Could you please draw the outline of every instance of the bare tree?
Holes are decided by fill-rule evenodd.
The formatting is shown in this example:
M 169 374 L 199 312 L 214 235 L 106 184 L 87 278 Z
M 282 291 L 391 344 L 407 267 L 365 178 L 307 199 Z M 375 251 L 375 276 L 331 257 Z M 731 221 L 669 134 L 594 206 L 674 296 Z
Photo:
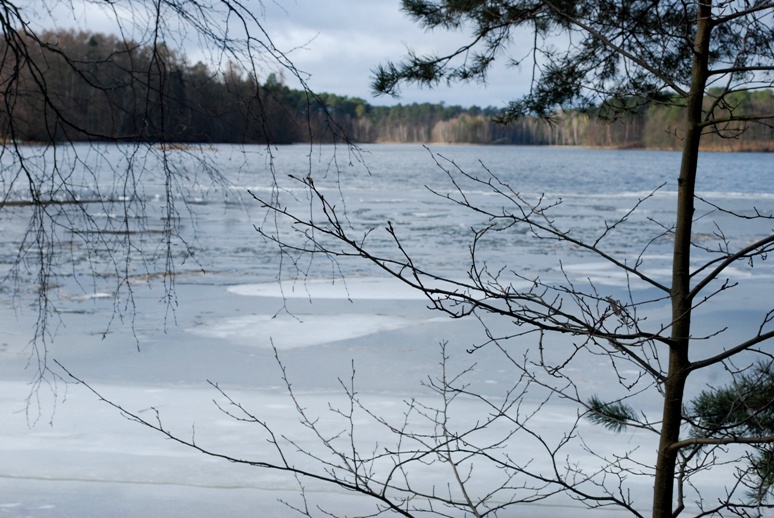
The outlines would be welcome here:
M 213 134 L 219 124 L 244 133 L 230 139 L 264 143 L 269 169 L 273 175 L 272 149 L 277 104 L 258 81 L 284 72 L 305 87 L 306 76 L 275 46 L 264 26 L 262 5 L 221 2 L 147 2 L 140 0 L 120 8 L 113 2 L 60 3 L 3 1 L 0 7 L 0 84 L 3 92 L 0 119 L 2 173 L 0 177 L 0 211 L 20 231 L 7 239 L 18 249 L 15 260 L 3 274 L 3 284 L 21 286 L 33 279 L 37 288 L 37 321 L 30 349 L 35 369 L 32 395 L 42 383 L 52 382 L 47 351 L 58 323 L 57 286 L 65 279 L 75 280 L 86 293 L 104 290 L 114 296 L 114 316 L 104 327 L 107 332 L 115 319 L 133 320 L 135 288 L 154 281 L 164 285 L 166 310 L 172 319 L 176 302 L 175 279 L 178 269 L 201 270 L 194 255 L 196 235 L 183 229 L 192 209 L 186 202 L 198 193 L 228 195 L 227 182 L 210 158 L 208 139 L 224 138 Z M 91 19 L 96 15 L 117 36 L 59 28 Z M 209 135 L 186 134 L 179 114 L 187 113 L 191 124 L 213 128 Z M 188 68 L 186 51 L 194 49 L 200 64 Z M 199 97 L 183 96 L 185 85 Z M 318 102 L 310 91 L 306 101 Z

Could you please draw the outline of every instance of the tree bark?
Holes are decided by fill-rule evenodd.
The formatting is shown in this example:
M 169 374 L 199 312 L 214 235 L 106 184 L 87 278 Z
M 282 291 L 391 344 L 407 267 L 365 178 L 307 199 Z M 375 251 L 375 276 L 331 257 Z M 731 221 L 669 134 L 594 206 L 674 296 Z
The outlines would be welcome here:
M 699 148 L 701 136 L 702 106 L 708 73 L 708 59 L 710 36 L 712 28 L 711 20 L 712 6 L 711 0 L 699 2 L 698 8 L 690 93 L 686 99 L 687 103 L 684 139 L 678 189 L 671 291 L 672 327 L 668 366 L 668 373 L 664 388 L 663 418 L 657 459 L 653 499 L 653 518 L 673 517 L 675 475 L 678 450 L 675 446 L 680 438 L 685 384 L 688 376 L 692 300 L 690 296 L 690 268 L 691 238 L 694 208 L 694 197 Z

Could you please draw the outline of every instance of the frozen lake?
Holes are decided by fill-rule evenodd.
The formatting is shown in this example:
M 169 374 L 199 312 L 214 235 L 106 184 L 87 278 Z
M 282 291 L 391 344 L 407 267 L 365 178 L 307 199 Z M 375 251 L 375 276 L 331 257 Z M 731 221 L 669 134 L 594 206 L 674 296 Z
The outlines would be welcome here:
M 349 425 L 328 408 L 347 407 L 342 387 L 352 380 L 361 399 L 376 414 L 399 424 L 410 400 L 437 401 L 423 383 L 441 374 L 441 343 L 445 343 L 450 373 L 473 367 L 464 377 L 471 389 L 498 402 L 514 386 L 516 373 L 495 347 L 468 350 L 487 341 L 480 322 L 473 318 L 454 320 L 428 309 L 425 299 L 358 259 L 339 263 L 284 255 L 254 230 L 272 223 L 247 190 L 260 197 L 281 196 L 281 203 L 295 211 L 310 210 L 306 191 L 287 175 L 314 177 L 315 186 L 335 201 L 355 230 L 374 229 L 367 239 L 372 249 L 394 254 L 384 225 L 390 220 L 415 260 L 454 279 L 465 277 L 471 228 L 487 223 L 481 215 L 464 212 L 442 196 L 454 187 L 423 146 L 373 145 L 354 156 L 345 148 L 293 146 L 276 149 L 271 160 L 262 147 L 202 149 L 207 167 L 224 176 L 221 185 L 211 186 L 195 157 L 172 153 L 177 167 L 190 172 L 186 189 L 176 200 L 176 241 L 170 249 L 176 272 L 171 302 L 162 275 L 168 268 L 163 248 L 154 241 L 166 224 L 164 178 L 156 175 L 153 159 L 147 158 L 140 196 L 145 213 L 136 215 L 145 232 L 134 237 L 139 248 L 159 251 L 154 262 L 110 260 L 107 252 L 117 241 L 89 241 L 59 228 L 60 247 L 54 251 L 56 273 L 48 326 L 46 383 L 29 397 L 37 363 L 29 342 L 38 319 L 36 269 L 23 262 L 18 283 L 5 282 L 0 308 L 0 516 L 293 516 L 281 500 L 300 506 L 299 485 L 292 476 L 204 456 L 124 417 L 82 386 L 70 383 L 54 360 L 124 409 L 150 419 L 157 409 L 166 428 L 205 447 L 257 460 L 273 455 L 260 428 L 224 416 L 212 402 L 225 400 L 208 382 L 216 384 L 273 428 L 314 451 L 316 442 L 300 424 L 275 356 L 275 348 L 301 405 L 332 430 Z M 656 190 L 610 239 L 610 251 L 633 261 L 648 244 L 643 268 L 656 279 L 669 283 L 670 239 L 652 240 L 662 226 L 672 224 L 679 154 L 670 152 L 506 147 L 444 146 L 430 149 L 468 171 L 484 172 L 482 164 L 528 199 L 562 200 L 553 220 L 586 240 Z M 698 204 L 696 239 L 713 247 L 719 231 L 742 243 L 771 232 L 770 222 L 739 222 L 713 205 L 746 214 L 754 207 L 770 212 L 774 201 L 774 168 L 769 154 L 704 154 L 698 189 L 709 204 Z M 593 256 L 513 230 L 483 243 L 485 258 L 493 270 L 506 265 L 528 279 L 588 282 L 619 300 L 628 296 L 625 276 Z M 91 149 L 77 146 L 79 160 L 91 173 L 73 167 L 83 200 L 101 200 L 92 216 L 96 224 L 118 229 L 127 198 L 122 184 L 113 180 L 132 154 L 122 148 Z M 774 271 L 768 261 L 751 268 L 745 262 L 730 270 L 730 280 L 743 282 L 734 292 L 735 307 L 708 303 L 697 315 L 698 328 L 710 334 L 726 325 L 743 328 L 769 310 Z M 638 432 L 618 434 L 580 422 L 587 443 L 651 460 L 655 439 Z M 573 362 L 578 386 L 589 393 L 614 394 L 620 389 L 604 358 L 587 356 Z M 20 205 L 0 214 L 0 267 L 13 265 L 30 214 Z M 339 488 L 307 480 L 309 503 L 349 515 L 368 512 L 368 503 Z M 548 439 L 577 417 L 576 407 L 554 400 L 531 424 Z M 396 439 L 369 415 L 358 415 L 357 435 L 366 451 Z M 575 515 L 584 507 L 561 498 L 529 506 L 529 516 Z M 463 427 L 487 415 L 473 398 L 456 401 L 453 421 Z M 529 439 L 516 435 L 503 446 L 516 458 L 541 460 Z M 640 477 L 628 485 L 640 511 L 647 514 L 649 477 Z M 471 486 L 482 493 L 498 481 L 497 469 L 480 467 Z M 420 474 L 420 485 L 448 479 L 450 474 L 435 466 Z M 464 191 L 470 199 L 485 206 L 498 201 L 484 189 Z M 24 191 L 4 173 L 2 186 L 12 199 L 24 200 Z M 652 297 L 652 288 L 633 282 L 628 288 L 636 299 Z M 707 342 L 706 350 L 717 350 L 727 340 L 742 337 L 731 332 Z M 29 150 L 41 170 L 50 166 L 52 157 L 41 151 Z M 707 492 L 722 490 L 722 473 L 705 478 Z M 646 309 L 655 321 L 669 313 L 665 301 Z M 511 322 L 483 319 L 496 332 L 509 333 Z M 692 391 L 717 381 L 712 373 L 692 380 Z M 596 462 L 579 447 L 567 451 L 579 462 Z M 513 340 L 518 351 L 537 349 L 534 339 Z M 540 390 L 524 395 L 525 409 L 542 401 Z M 132 287 L 115 285 L 118 270 L 128 273 Z M 644 411 L 656 409 L 659 403 L 644 396 L 638 401 Z M 486 430 L 480 441 L 495 441 L 502 430 Z M 616 517 L 620 512 L 598 510 L 590 513 Z M 6 157 L 5 172 L 18 166 Z

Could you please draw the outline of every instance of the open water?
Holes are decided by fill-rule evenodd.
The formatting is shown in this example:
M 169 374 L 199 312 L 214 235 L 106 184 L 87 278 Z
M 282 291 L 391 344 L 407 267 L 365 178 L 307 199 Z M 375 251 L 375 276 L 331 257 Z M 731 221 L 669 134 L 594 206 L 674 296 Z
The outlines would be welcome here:
M 56 217 L 62 253 L 59 268 L 64 278 L 81 273 L 66 266 L 92 260 L 98 274 L 105 266 L 93 248 L 81 247 L 79 241 L 101 229 L 120 235 L 126 231 L 138 234 L 133 246 L 151 250 L 159 246 L 155 240 L 168 224 L 173 227 L 178 272 L 198 270 L 245 279 L 270 280 L 276 277 L 275 247 L 258 236 L 255 225 L 271 230 L 266 223 L 266 211 L 247 192 L 267 201 L 278 195 L 279 203 L 304 216 L 310 205 L 305 186 L 291 178 L 313 177 L 315 185 L 338 210 L 345 222 L 360 231 L 372 230 L 369 242 L 380 249 L 392 246 L 383 228 L 391 221 L 404 245 L 430 269 L 459 270 L 466 262 L 472 229 L 488 224 L 488 218 L 460 207 L 444 197 L 459 198 L 453 178 L 471 202 L 492 211 L 513 210 L 512 204 L 484 184 L 464 180 L 456 168 L 485 182 L 495 176 L 502 185 L 533 203 L 541 196 L 545 205 L 561 202 L 548 213 L 556 224 L 580 239 L 597 238 L 601 227 L 620 218 L 639 201 L 648 198 L 618 231 L 605 238 L 610 250 L 637 255 L 670 252 L 666 239 L 645 247 L 660 230 L 673 224 L 679 152 L 540 147 L 424 146 L 383 144 L 364 146 L 358 152 L 343 146 L 287 146 L 278 148 L 221 146 L 168 152 L 162 159 L 175 176 L 166 178 L 160 151 L 138 150 L 132 147 L 95 147 L 83 145 L 58 150 L 27 148 L 24 164 L 33 175 L 58 167 L 54 180 L 42 183 L 42 198 L 96 202 L 85 205 L 91 225 L 79 222 L 79 209 L 67 207 Z M 774 162 L 768 154 L 704 153 L 701 158 L 697 189 L 701 198 L 744 216 L 771 207 L 774 197 Z M 488 258 L 529 273 L 513 254 L 555 255 L 555 249 L 518 227 L 487 241 Z M 14 261 L 29 212 L 5 207 L 2 216 L 2 265 Z M 2 158 L 0 190 L 14 200 L 30 199 L 25 178 L 19 171 L 20 164 L 6 153 Z M 708 236 L 721 231 L 729 217 L 710 204 L 697 203 L 697 236 Z M 746 224 L 741 240 L 757 235 L 769 224 Z M 129 265 L 130 270 L 158 273 L 167 265 Z M 59 184 L 64 178 L 76 188 L 65 193 Z M 171 222 L 166 218 L 169 201 L 175 204 Z M 351 268 L 367 268 L 361 260 Z M 118 244 L 103 238 L 103 245 Z

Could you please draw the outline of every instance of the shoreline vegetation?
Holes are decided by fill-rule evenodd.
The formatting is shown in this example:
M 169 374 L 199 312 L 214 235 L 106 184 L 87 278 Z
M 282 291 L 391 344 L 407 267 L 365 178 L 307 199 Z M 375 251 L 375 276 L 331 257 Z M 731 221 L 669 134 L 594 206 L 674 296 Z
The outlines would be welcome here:
M 506 108 L 446 106 L 443 102 L 387 106 L 375 106 L 362 99 L 323 93 L 315 95 L 286 86 L 282 77 L 272 73 L 262 80 L 232 61 L 221 71 L 214 71 L 201 62 L 191 65 L 175 51 L 161 44 L 153 47 L 98 33 L 62 31 L 43 33 L 37 41 L 29 39 L 30 55 L 46 84 L 46 97 L 33 87 L 40 77 L 32 77 L 27 67 L 17 68 L 9 58 L 0 72 L 6 80 L 10 74 L 20 73 L 14 92 L 6 92 L 6 98 L 14 100 L 0 108 L 0 136 L 4 143 L 45 143 L 69 141 L 112 141 L 160 143 L 166 149 L 221 143 L 329 143 L 336 142 L 578 146 L 596 148 L 674 150 L 683 146 L 679 130 L 683 107 L 671 104 L 645 104 L 633 98 L 579 111 L 557 112 L 550 122 L 528 117 L 503 125 L 496 122 Z M 702 150 L 774 152 L 774 119 L 758 123 L 731 123 L 703 139 Z M 770 90 L 740 92 L 727 101 L 727 114 L 774 113 L 774 93 Z

